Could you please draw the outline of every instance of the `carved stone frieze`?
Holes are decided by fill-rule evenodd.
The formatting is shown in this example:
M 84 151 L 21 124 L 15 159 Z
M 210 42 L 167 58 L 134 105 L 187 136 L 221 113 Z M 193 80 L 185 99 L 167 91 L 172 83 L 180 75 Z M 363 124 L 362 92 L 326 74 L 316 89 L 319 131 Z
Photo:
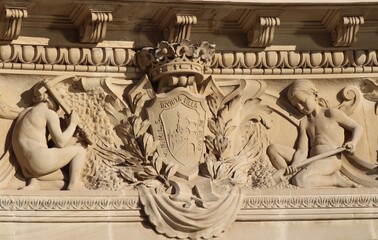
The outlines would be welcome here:
M 357 33 L 360 27 L 360 26 L 364 24 L 364 16 L 342 16 L 338 11 L 334 10 L 330 10 L 323 19 L 323 23 L 326 27 L 329 32 L 330 32 L 331 36 L 332 45 L 336 47 L 348 47 L 357 41 Z
M 376 37 L 378 4 L 364 0 L 342 4 L 337 0 L 330 0 L 327 4 L 315 2 L 305 3 L 289 0 L 284 3 L 256 1 L 163 1 L 110 1 L 4 0 L 5 6 L 0 27 L 11 26 L 9 31 L 0 29 L 0 233 L 5 239 L 36 238 L 56 240 L 61 230 L 74 238 L 110 239 L 122 237 L 126 231 L 135 239 L 232 239 L 249 239 L 252 235 L 267 239 L 300 238 L 313 228 L 329 231 L 327 238 L 342 237 L 338 229 L 356 231 L 360 238 L 373 239 L 378 221 L 378 134 L 376 122 L 378 109 L 378 52 L 373 42 Z M 333 41 L 331 45 L 325 28 L 332 33 Z M 41 223 L 48 227 L 36 232 Z
M 6 40 L 8 41 L 17 39 L 19 36 L 23 19 L 28 17 L 27 8 L 25 7 L 12 7 L 4 6 L 0 14 L 0 39 L 2 40 Z
M 113 16 L 111 11 L 106 11 L 89 8 L 88 6 L 84 5 L 80 5 L 72 12 L 71 17 L 75 25 L 78 29 L 79 41 L 85 43 L 95 43 L 102 42 L 105 38 L 106 33 L 107 29 L 107 24 L 113 20 Z

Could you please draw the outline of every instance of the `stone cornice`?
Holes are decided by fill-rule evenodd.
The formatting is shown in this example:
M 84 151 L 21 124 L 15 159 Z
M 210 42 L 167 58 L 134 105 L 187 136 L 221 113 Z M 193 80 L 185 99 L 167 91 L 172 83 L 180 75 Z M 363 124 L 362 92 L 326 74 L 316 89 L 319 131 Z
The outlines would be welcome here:
M 377 50 L 349 50 L 345 51 L 339 50 L 311 51 L 277 50 L 267 50 L 263 51 L 247 51 L 243 52 L 231 51 L 217 52 L 210 63 L 205 66 L 205 74 L 234 75 L 280 75 L 291 74 L 295 75 L 308 74 L 317 74 L 364 73 L 378 73 L 378 59 Z M 55 71 L 99 72 L 110 73 L 141 72 L 136 63 L 135 50 L 128 48 L 106 47 L 85 48 L 73 47 L 57 47 L 25 45 L 0 45 L 0 69 Z

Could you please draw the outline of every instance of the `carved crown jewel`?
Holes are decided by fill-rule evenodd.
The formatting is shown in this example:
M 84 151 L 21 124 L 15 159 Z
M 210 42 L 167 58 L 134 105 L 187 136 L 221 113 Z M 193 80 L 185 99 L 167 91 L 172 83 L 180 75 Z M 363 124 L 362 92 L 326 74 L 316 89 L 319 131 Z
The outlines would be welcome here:
M 179 43 L 170 43 L 166 41 L 163 41 L 158 44 L 156 48 L 144 48 L 139 52 L 138 59 L 138 63 L 142 69 L 147 69 L 152 80 L 157 81 L 161 80 L 167 77 L 176 76 L 186 76 L 186 77 L 195 75 L 197 80 L 203 80 L 204 66 L 210 62 L 215 52 L 215 47 L 207 42 L 203 42 L 200 44 L 192 44 L 189 40 L 184 40 Z

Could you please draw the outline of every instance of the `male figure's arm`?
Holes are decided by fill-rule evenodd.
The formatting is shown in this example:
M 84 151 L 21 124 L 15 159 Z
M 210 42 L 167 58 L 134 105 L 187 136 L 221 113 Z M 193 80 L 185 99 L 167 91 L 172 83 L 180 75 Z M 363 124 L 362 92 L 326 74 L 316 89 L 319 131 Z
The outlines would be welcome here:
M 348 116 L 343 112 L 337 109 L 329 109 L 330 114 L 331 118 L 335 120 L 339 125 L 351 133 L 351 136 L 350 140 L 346 141 L 343 146 L 351 153 L 353 153 L 358 142 L 362 136 L 363 134 L 363 129 L 361 125 L 359 124 L 354 120 Z
M 47 123 L 50 135 L 57 147 L 62 148 L 66 146 L 69 142 L 73 135 L 80 120 L 76 112 L 72 112 L 70 115 L 70 122 L 66 130 L 63 133 L 60 127 L 60 122 L 57 113 L 51 110 L 47 110 L 46 113 Z
M 296 165 L 307 158 L 308 152 L 308 138 L 306 129 L 307 127 L 308 122 L 307 118 L 304 118 L 300 123 L 299 127 L 298 138 L 297 148 L 296 151 L 293 156 L 293 160 L 291 165 L 287 169 L 287 174 L 291 174 L 297 171 Z

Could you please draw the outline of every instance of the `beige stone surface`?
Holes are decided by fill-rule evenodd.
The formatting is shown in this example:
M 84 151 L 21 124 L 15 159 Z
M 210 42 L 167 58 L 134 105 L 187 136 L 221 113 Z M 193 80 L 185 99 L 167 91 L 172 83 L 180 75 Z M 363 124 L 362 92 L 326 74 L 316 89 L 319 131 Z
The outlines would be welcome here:
M 304 239 L 378 239 L 378 129 L 376 123 L 378 112 L 378 2 L 362 0 L 300 1 L 295 0 L 245 1 L 100 1 L 4 1 L 0 5 L 0 239 Z

